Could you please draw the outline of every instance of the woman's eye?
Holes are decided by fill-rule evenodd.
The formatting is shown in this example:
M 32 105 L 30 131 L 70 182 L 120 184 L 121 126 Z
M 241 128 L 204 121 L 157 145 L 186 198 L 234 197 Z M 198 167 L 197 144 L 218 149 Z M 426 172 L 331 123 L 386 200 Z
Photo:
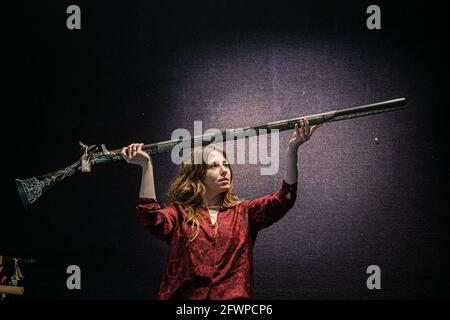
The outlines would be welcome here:
M 219 167 L 219 164 L 218 163 L 214 163 L 209 165 L 208 165 L 207 169 L 208 167 L 208 169 L 215 168 Z M 228 163 L 224 163 L 223 166 L 227 168 L 230 168 L 230 165 Z

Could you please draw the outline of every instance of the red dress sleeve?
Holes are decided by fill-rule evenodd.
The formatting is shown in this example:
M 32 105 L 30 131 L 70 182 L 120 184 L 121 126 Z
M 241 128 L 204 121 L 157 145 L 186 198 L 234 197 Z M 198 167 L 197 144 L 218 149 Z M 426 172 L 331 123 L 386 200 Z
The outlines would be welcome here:
M 296 200 L 297 188 L 297 183 L 292 184 L 290 185 L 283 180 L 281 187 L 278 191 L 260 198 L 248 201 L 247 206 L 249 217 L 251 230 L 256 232 L 260 230 L 268 227 L 282 218 L 293 206 Z
M 143 225 L 146 228 L 154 235 L 162 240 L 170 241 L 172 235 L 175 229 L 178 222 L 178 212 L 176 207 L 172 204 L 162 207 L 153 199 L 140 198 L 138 203 L 136 207 L 137 212 L 137 216 L 139 220 Z

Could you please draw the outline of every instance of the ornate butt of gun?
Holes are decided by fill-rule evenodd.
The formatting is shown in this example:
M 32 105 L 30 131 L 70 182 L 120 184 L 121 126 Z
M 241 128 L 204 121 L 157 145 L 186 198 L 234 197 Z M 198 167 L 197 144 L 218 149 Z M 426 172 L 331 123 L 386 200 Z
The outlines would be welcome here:
M 80 170 L 80 161 L 77 162 L 67 167 L 57 171 L 39 176 L 27 179 L 17 179 L 15 180 L 18 191 L 23 205 L 26 209 L 32 204 L 47 191 L 51 188 L 56 184 L 69 176 L 73 175 Z
M 91 168 L 96 165 L 108 162 L 120 160 L 121 156 L 116 152 L 111 152 L 106 149 L 105 145 L 101 145 L 101 149 L 94 145 L 88 146 L 79 141 L 80 146 L 83 151 L 81 158 L 73 164 L 63 169 L 32 178 L 15 180 L 16 184 L 22 204 L 27 209 L 39 198 L 47 191 L 55 185 L 66 178 L 78 172 L 91 172 Z

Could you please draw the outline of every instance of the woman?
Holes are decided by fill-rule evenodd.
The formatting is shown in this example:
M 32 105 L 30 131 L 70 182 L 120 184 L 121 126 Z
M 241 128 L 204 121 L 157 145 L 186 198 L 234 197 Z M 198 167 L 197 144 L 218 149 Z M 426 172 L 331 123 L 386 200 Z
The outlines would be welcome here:
M 258 231 L 269 226 L 283 217 L 294 204 L 296 197 L 298 172 L 297 167 L 298 159 L 297 155 L 298 147 L 309 139 L 318 126 L 309 126 L 307 119 L 301 119 L 296 126 L 288 145 L 286 164 L 283 181 L 279 190 L 266 196 L 252 200 L 242 200 L 235 196 L 232 189 L 233 175 L 224 151 L 211 146 L 192 152 L 190 164 L 182 164 L 179 173 L 170 186 L 168 195 L 171 202 L 163 208 L 157 203 L 154 184 L 153 168 L 150 156 L 141 150 L 143 144 L 132 144 L 122 149 L 122 155 L 127 162 L 140 165 L 143 169 L 137 214 L 143 225 L 151 231 L 154 235 L 167 242 L 169 246 L 167 262 L 157 298 L 161 300 L 172 299 L 254 299 L 253 272 L 253 248 Z M 201 165 L 192 160 L 199 155 L 204 157 Z

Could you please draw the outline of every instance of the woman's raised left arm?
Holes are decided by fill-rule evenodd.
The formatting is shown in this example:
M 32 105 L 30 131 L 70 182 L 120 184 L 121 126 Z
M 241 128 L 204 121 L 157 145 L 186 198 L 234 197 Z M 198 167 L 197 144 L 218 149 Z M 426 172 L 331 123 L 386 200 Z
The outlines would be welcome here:
M 291 139 L 289 140 L 288 145 L 286 159 L 286 165 L 284 175 L 284 181 L 289 184 L 293 184 L 297 182 L 298 178 L 298 150 L 299 146 L 309 140 L 312 135 L 317 129 L 320 125 L 315 125 L 310 127 L 307 119 L 300 119 L 298 123 L 295 124 L 295 130 L 292 135 Z

